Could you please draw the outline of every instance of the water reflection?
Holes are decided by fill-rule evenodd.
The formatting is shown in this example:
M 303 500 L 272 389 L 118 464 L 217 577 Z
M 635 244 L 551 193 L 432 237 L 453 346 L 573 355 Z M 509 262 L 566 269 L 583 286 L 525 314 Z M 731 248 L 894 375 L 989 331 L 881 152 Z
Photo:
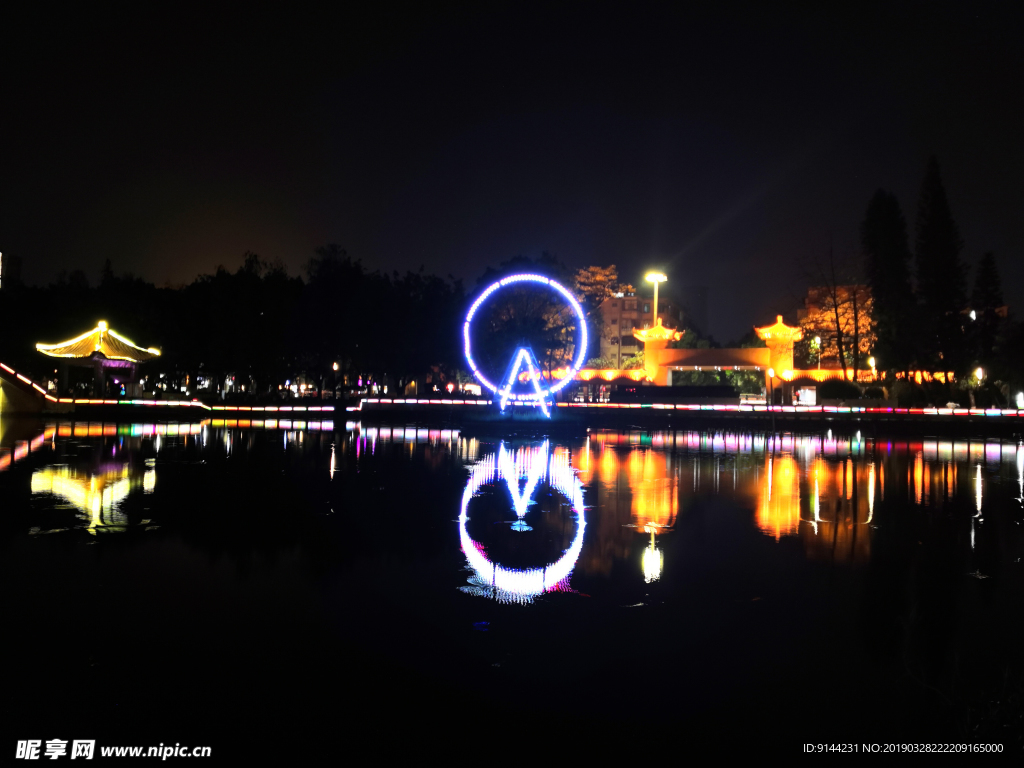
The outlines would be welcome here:
M 30 491 L 39 499 L 50 497 L 78 514 L 80 527 L 91 534 L 128 530 L 127 501 L 157 492 L 159 466 L 144 459 L 193 452 L 189 460 L 203 461 L 214 454 L 244 462 L 270 445 L 295 459 L 296 472 L 307 455 L 316 458 L 315 475 L 341 497 L 347 487 L 398 471 L 386 462 L 397 456 L 448 482 L 456 471 L 463 494 L 457 534 L 473 574 L 469 591 L 502 600 L 528 602 L 547 591 L 568 589 L 570 575 L 618 580 L 625 572 L 641 587 L 656 591 L 672 578 L 672 568 L 688 566 L 677 543 L 691 513 L 729 515 L 770 542 L 795 546 L 805 559 L 855 565 L 870 561 L 878 527 L 893 521 L 892 509 L 914 507 L 941 511 L 954 521 L 964 550 L 984 549 L 986 528 L 997 531 L 1000 493 L 1015 494 L 1014 510 L 1024 503 L 1024 450 L 1010 442 L 935 439 L 896 441 L 849 436 L 695 432 L 595 432 L 580 441 L 493 442 L 455 430 L 406 426 L 366 427 L 350 422 L 344 431 L 326 433 L 328 422 L 307 423 L 304 430 L 287 421 L 220 420 L 185 424 L 61 423 L 0 431 L 0 470 L 23 458 L 32 468 Z M 500 507 L 502 525 L 480 527 Z M 1002 491 L 989 485 L 1001 475 L 1006 485 Z M 457 500 L 446 506 L 449 521 Z M 325 509 L 342 511 L 333 501 Z
M 582 558 L 585 571 L 608 574 L 614 561 L 635 556 L 638 544 L 630 530 L 648 532 L 638 564 L 646 582 L 657 581 L 666 565 L 655 536 L 673 529 L 679 512 L 709 497 L 720 496 L 753 510 L 753 521 L 758 530 L 778 542 L 791 538 L 800 539 L 807 558 L 859 564 L 869 560 L 879 504 L 891 493 L 923 508 L 943 509 L 957 503 L 957 497 L 969 497 L 974 516 L 970 524 L 972 549 L 983 519 L 985 488 L 990 474 L 1011 466 L 1018 490 L 1018 503 L 1024 504 L 1024 449 L 1010 442 L 965 440 L 890 441 L 828 435 L 766 435 L 686 432 L 593 434 L 578 451 L 581 480 L 590 488 L 592 482 L 600 515 L 594 516 L 594 532 Z M 964 472 L 969 470 L 970 488 L 964 487 Z
M 650 542 L 649 546 L 645 548 L 642 557 L 642 566 L 646 584 L 659 580 L 661 576 L 664 562 L 664 558 L 662 552 L 656 547 L 655 532 L 651 529 L 650 536 Z
M 796 460 L 790 455 L 775 455 L 768 453 L 765 457 L 764 479 L 761 483 L 756 514 L 757 524 L 762 531 L 774 537 L 777 542 L 783 535 L 789 536 L 797 533 L 800 520 L 799 514 L 800 500 L 799 484 L 800 474 Z
M 645 580 L 655 581 L 665 565 L 657 539 L 675 529 L 681 510 L 703 497 L 723 495 L 752 510 L 755 527 L 775 541 L 799 537 L 808 556 L 858 563 L 870 557 L 872 532 L 877 523 L 878 506 L 891 494 L 901 495 L 917 506 L 942 509 L 967 492 L 961 473 L 968 469 L 974 510 L 980 522 L 986 477 L 983 467 L 995 472 L 1003 462 L 1012 462 L 1020 505 L 1024 505 L 1024 450 L 1010 442 L 967 440 L 890 441 L 867 438 L 861 435 L 775 435 L 711 432 L 634 432 L 595 432 L 583 441 L 569 446 L 577 476 L 598 514 L 592 515 L 589 539 L 581 554 L 581 567 L 589 573 L 609 573 L 613 562 L 634 557 Z M 456 458 L 473 463 L 482 447 L 476 439 L 445 431 L 404 428 L 366 428 L 353 422 L 346 426 L 373 443 L 395 441 L 448 445 Z
M 123 532 L 129 523 L 120 506 L 132 491 L 141 487 L 145 493 L 153 493 L 156 481 L 156 471 L 150 467 L 143 471 L 133 469 L 128 463 L 119 465 L 109 465 L 96 472 L 80 473 L 69 467 L 49 467 L 33 472 L 31 479 L 31 491 L 34 495 L 51 494 L 63 499 L 79 510 L 86 531 L 94 536 L 98 532 Z
M 332 422 L 298 422 L 283 420 L 208 420 L 193 423 L 41 422 L 14 419 L 0 423 L 0 471 L 45 449 L 48 455 L 33 470 L 28 483 L 31 495 L 42 512 L 30 527 L 29 533 L 58 533 L 73 529 L 85 531 L 90 534 L 125 532 L 133 524 L 146 531 L 161 527 L 139 515 L 130 522 L 125 503 L 137 495 L 155 494 L 157 487 L 157 458 L 171 449 L 170 462 L 180 461 L 186 452 L 219 450 L 228 458 L 240 447 L 247 453 L 254 449 L 256 437 L 260 432 L 279 430 L 286 452 L 292 444 L 302 448 L 311 429 L 314 433 L 333 428 Z M 76 512 L 77 522 L 69 524 L 64 509 Z M 334 461 L 332 445 L 331 472 L 333 477 Z
M 25 458 L 30 454 L 48 445 L 55 435 L 56 429 L 52 425 L 44 426 L 35 420 L 6 417 L 0 417 L 0 471 L 5 470 L 13 464 Z
M 487 455 L 472 467 L 463 495 L 459 520 L 459 531 L 461 547 L 474 574 L 470 586 L 462 589 L 471 594 L 487 596 L 503 602 L 528 602 L 545 592 L 567 590 L 569 578 L 582 549 L 586 524 L 581 483 L 572 467 L 569 453 L 565 448 L 551 451 L 546 440 L 541 446 L 510 449 L 502 442 L 496 452 Z M 575 520 L 575 534 L 570 545 L 558 560 L 542 567 L 522 568 L 509 567 L 491 560 L 484 547 L 471 537 L 467 528 L 471 503 L 484 487 L 504 480 L 517 519 L 509 528 L 518 533 L 532 531 L 525 519 L 539 486 L 544 483 L 568 501 Z

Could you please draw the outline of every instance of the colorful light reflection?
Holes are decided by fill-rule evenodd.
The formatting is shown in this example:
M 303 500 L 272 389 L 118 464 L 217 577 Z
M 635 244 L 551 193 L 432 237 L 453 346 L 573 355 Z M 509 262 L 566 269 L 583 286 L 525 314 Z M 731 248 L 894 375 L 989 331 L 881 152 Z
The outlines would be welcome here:
M 551 452 L 546 440 L 541 446 L 510 452 L 502 442 L 497 453 L 489 454 L 472 468 L 463 496 L 459 521 L 460 542 L 467 560 L 480 582 L 489 585 L 491 595 L 499 601 L 525 603 L 546 592 L 567 589 L 569 577 L 581 552 L 586 524 L 583 500 L 583 488 L 573 468 L 567 451 Z M 522 520 L 532 496 L 541 480 L 545 480 L 571 503 L 577 522 L 576 533 L 570 545 L 557 561 L 542 568 L 520 569 L 508 568 L 490 560 L 481 546 L 470 537 L 467 529 L 469 503 L 482 487 L 500 480 L 506 481 L 517 515 Z M 526 487 L 520 492 L 519 481 L 526 479 Z

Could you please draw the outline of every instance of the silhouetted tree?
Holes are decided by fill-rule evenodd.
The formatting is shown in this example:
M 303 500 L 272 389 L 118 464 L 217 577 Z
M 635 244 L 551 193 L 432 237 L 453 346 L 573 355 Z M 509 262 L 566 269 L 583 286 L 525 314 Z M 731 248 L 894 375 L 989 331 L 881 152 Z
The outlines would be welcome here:
M 977 267 L 971 300 L 972 320 L 969 325 L 973 339 L 974 353 L 974 361 L 986 369 L 991 370 L 995 362 L 1002 354 L 1002 348 L 1006 346 L 1004 329 L 1005 311 L 1000 278 L 993 253 L 987 251 L 980 259 Z
M 963 243 L 951 213 L 946 193 L 943 186 L 937 159 L 933 156 L 929 160 L 918 206 L 916 232 L 917 291 L 923 305 L 927 326 L 934 331 L 934 348 L 938 355 L 941 369 L 961 372 L 966 369 L 961 311 L 965 304 L 965 268 L 960 257 Z
M 104 262 L 101 272 L 100 285 L 103 286 L 108 285 L 114 281 L 115 277 L 112 266 L 111 260 L 108 257 Z
M 68 281 L 69 286 L 72 291 L 83 293 L 89 289 L 89 281 L 84 271 L 78 269 L 71 272 Z
M 861 237 L 865 276 L 872 297 L 877 339 L 875 353 L 879 368 L 886 370 L 909 370 L 913 359 L 915 335 L 912 330 L 916 319 L 916 310 L 911 284 L 911 257 L 905 220 L 896 197 L 879 188 L 869 203 L 861 229 Z
M 993 252 L 986 252 L 980 259 L 977 268 L 971 302 L 972 309 L 977 310 L 995 309 L 1003 306 L 1003 298 L 1000 277 Z

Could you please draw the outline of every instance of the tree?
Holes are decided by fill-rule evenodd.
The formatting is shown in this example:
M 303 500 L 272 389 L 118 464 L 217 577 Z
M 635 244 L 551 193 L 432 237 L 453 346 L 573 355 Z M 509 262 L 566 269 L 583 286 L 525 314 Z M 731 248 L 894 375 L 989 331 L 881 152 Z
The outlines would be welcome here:
M 517 347 L 524 342 L 530 344 L 542 367 L 550 377 L 554 370 L 570 364 L 577 354 L 576 344 L 579 338 L 575 312 L 555 290 L 544 289 L 532 282 L 508 286 L 483 305 L 474 320 L 473 355 L 484 369 L 497 376 L 504 370 Z M 482 289 L 508 275 L 519 273 L 531 273 L 547 276 L 570 288 L 574 288 L 574 273 L 550 253 L 544 252 L 536 260 L 520 255 L 500 264 L 497 269 L 489 267 L 477 282 Z
M 808 315 L 801 323 L 804 330 L 804 338 L 801 343 L 805 354 L 811 339 L 818 337 L 822 338 L 821 357 L 835 359 L 843 371 L 844 378 L 848 378 L 847 369 L 852 367 L 854 381 L 877 340 L 873 315 L 873 299 L 870 288 L 857 279 L 857 271 L 849 262 L 837 260 L 831 250 L 827 262 L 816 262 L 810 277 L 818 284 L 807 291 L 811 302 Z
M 971 302 L 971 333 L 974 343 L 974 361 L 989 370 L 1002 355 L 998 354 L 1000 347 L 1006 345 L 1003 336 L 1005 312 L 1000 278 L 993 253 L 987 252 L 980 258 L 977 268 Z
M 460 325 L 465 309 L 463 289 L 460 281 L 419 272 L 383 274 L 367 271 L 359 260 L 354 260 L 338 245 L 328 245 L 317 250 L 307 267 L 308 283 L 303 301 L 302 342 L 304 367 L 322 378 L 332 377 L 333 363 L 338 363 L 340 376 L 371 376 L 375 382 L 385 383 L 388 378 L 405 380 L 436 372 L 442 380 L 454 378 L 461 360 Z
M 511 284 L 482 305 L 474 319 L 472 332 L 474 355 L 480 365 L 494 376 L 500 375 L 520 345 L 529 344 L 542 367 L 550 376 L 552 371 L 570 364 L 578 352 L 577 344 L 579 337 L 576 314 L 554 290 L 534 283 Z
M 979 259 L 971 301 L 971 308 L 977 311 L 992 309 L 996 309 L 1003 306 L 1003 298 L 1000 277 L 993 252 L 987 252 Z
M 618 277 L 616 265 L 612 264 L 606 267 L 592 266 L 581 269 L 576 272 L 574 282 L 575 292 L 580 296 L 585 308 L 598 309 L 605 299 L 609 298 L 616 292 Z
M 88 291 L 89 287 L 89 282 L 85 272 L 79 269 L 71 271 L 68 281 L 68 284 L 71 290 L 76 292 L 83 293 Z
M 917 291 L 924 309 L 926 326 L 934 329 L 934 348 L 944 370 L 952 369 L 960 371 L 965 369 L 963 331 L 960 313 L 965 304 L 965 268 L 960 256 L 964 244 L 951 214 L 937 159 L 933 155 L 929 160 L 918 206 L 916 228 Z
M 607 326 L 600 308 L 604 301 L 612 297 L 618 290 L 618 275 L 616 266 L 613 264 L 606 267 L 592 266 L 576 271 L 573 289 L 583 308 L 587 322 L 591 347 L 597 346 L 596 352 L 600 353 L 602 338 L 610 341 L 614 338 L 617 345 L 619 328 Z
M 644 350 L 640 350 L 635 354 L 623 361 L 622 366 L 622 370 L 631 370 L 645 367 L 645 354 Z
M 896 197 L 879 188 L 869 203 L 861 229 L 861 240 L 864 263 L 864 272 L 873 302 L 873 315 L 876 325 L 877 340 L 875 354 L 879 361 L 879 367 L 889 370 L 909 370 L 914 354 L 913 342 L 914 334 L 908 332 L 916 318 L 911 282 L 911 257 L 905 220 Z
M 840 285 L 812 288 L 808 293 L 817 300 L 816 311 L 812 311 L 801 322 L 805 337 L 800 342 L 805 359 L 812 360 L 816 355 L 816 350 L 811 349 L 814 338 L 821 337 L 820 357 L 824 360 L 835 360 L 847 378 L 847 369 L 852 368 L 854 380 L 872 353 L 877 339 L 873 317 L 873 300 L 869 287 L 862 285 Z
M 112 267 L 111 261 L 108 257 L 104 262 L 101 272 L 101 277 L 100 282 L 101 286 L 108 286 L 116 280 Z

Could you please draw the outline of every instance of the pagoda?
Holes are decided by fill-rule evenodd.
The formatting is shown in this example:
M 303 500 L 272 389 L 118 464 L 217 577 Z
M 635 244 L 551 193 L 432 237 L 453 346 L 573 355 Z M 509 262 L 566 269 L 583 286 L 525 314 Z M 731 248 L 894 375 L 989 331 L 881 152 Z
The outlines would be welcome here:
M 95 328 L 70 340 L 54 344 L 36 343 L 36 349 L 45 355 L 60 359 L 60 391 L 62 395 L 68 391 L 68 370 L 70 366 L 91 368 L 95 371 L 94 394 L 101 397 L 106 394 L 106 379 L 108 368 L 121 373 L 116 382 L 131 385 L 137 382 L 137 366 L 160 355 L 160 350 L 153 348 L 143 348 L 111 329 L 105 321 L 100 321 Z
M 773 378 L 766 373 L 766 385 L 770 387 L 775 386 L 778 379 L 782 379 L 780 393 L 783 402 L 790 402 L 792 395 L 791 383 L 794 377 L 794 363 L 793 350 L 795 342 L 802 338 L 804 332 L 799 327 L 789 326 L 784 323 L 782 315 L 777 315 L 776 323 L 766 326 L 753 328 L 757 336 L 765 341 L 770 353 L 769 371 L 775 374 Z
M 644 329 L 633 329 L 633 337 L 644 344 L 645 364 L 647 375 L 650 380 L 656 380 L 659 368 L 658 352 L 665 350 L 670 342 L 681 340 L 685 332 L 663 326 L 661 317 L 657 317 L 655 325 Z

